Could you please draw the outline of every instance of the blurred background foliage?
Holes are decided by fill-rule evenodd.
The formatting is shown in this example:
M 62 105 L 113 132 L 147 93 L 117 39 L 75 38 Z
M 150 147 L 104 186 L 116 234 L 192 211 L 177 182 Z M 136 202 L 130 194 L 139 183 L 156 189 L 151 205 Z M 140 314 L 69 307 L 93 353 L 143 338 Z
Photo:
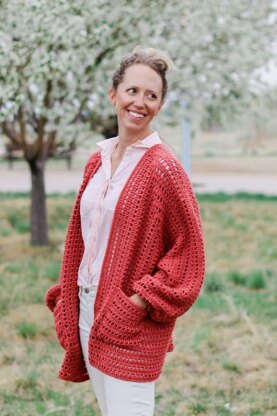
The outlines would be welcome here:
M 211 172 L 219 176 L 226 172 L 248 174 L 276 174 L 277 135 L 276 39 L 277 1 L 240 0 L 178 1 L 119 0 L 115 3 L 110 0 L 0 0 L 0 100 L 1 146 L 8 145 L 19 151 L 30 169 L 33 186 L 31 196 L 33 209 L 40 221 L 44 214 L 44 231 L 47 231 L 44 178 L 45 166 L 57 170 L 56 180 L 63 192 L 61 176 L 65 166 L 49 157 L 80 149 L 74 161 L 78 175 L 82 170 L 86 159 L 98 139 L 114 135 L 116 131 L 116 118 L 107 96 L 113 71 L 121 58 L 139 44 L 167 51 L 177 68 L 169 74 L 169 93 L 164 107 L 156 121 L 167 141 L 180 157 L 180 121 L 185 118 L 191 123 L 193 142 L 193 169 L 206 175 Z M 277 262 L 275 221 L 276 197 L 259 194 L 197 194 L 202 216 L 207 260 L 207 271 L 203 289 L 193 308 L 178 321 L 175 332 L 175 351 L 167 356 L 164 372 L 156 387 L 156 414 L 162 416 L 209 415 L 275 416 L 277 412 L 276 395 L 276 278 Z M 0 289 L 0 414 L 4 416 L 54 415 L 91 416 L 99 414 L 89 384 L 76 385 L 59 381 L 56 376 L 63 354 L 56 340 L 52 317 L 44 304 L 45 291 L 58 279 L 66 229 L 75 194 L 48 194 L 47 203 L 49 235 L 34 235 L 35 248 L 29 245 L 29 235 L 35 222 L 29 219 L 30 193 L 2 193 L 0 197 Z M 8 177 L 6 161 L 0 161 L 1 176 Z M 22 160 L 14 171 L 16 181 L 23 172 Z

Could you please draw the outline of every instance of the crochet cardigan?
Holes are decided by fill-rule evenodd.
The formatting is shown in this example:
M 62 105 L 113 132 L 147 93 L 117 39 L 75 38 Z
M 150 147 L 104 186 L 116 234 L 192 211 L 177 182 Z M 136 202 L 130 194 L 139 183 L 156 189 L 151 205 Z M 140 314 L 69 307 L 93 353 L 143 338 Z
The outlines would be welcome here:
M 204 247 L 199 207 L 190 182 L 181 164 L 168 148 L 162 144 L 156 144 L 146 151 L 130 175 L 117 201 L 104 259 L 94 307 L 94 320 L 89 339 L 89 360 L 91 365 L 103 372 L 119 379 L 140 382 L 152 381 L 158 378 L 161 372 L 167 351 L 173 351 L 172 334 L 176 320 L 190 308 L 199 294 L 203 281 L 205 265 Z M 82 183 L 75 202 L 68 227 L 59 283 L 47 291 L 46 304 L 53 313 L 58 340 L 66 352 L 58 377 L 66 381 L 81 382 L 89 379 L 81 349 L 78 326 L 79 306 L 77 276 L 84 249 L 81 231 L 80 212 L 80 199 L 89 181 L 101 164 L 101 156 L 99 151 L 92 155 L 86 166 Z M 133 303 L 129 298 L 134 292 L 147 302 L 147 309 Z

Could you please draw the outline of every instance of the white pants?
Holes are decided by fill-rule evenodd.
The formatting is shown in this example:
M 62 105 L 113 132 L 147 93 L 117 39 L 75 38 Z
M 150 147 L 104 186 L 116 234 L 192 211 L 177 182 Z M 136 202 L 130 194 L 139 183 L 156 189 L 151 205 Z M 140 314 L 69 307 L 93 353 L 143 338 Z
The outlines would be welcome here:
M 80 340 L 85 361 L 94 393 L 97 399 L 101 412 L 102 416 L 153 416 L 154 412 L 154 393 L 155 382 L 133 382 L 121 380 L 107 375 L 90 365 L 88 358 L 88 342 L 90 330 L 94 319 L 94 303 L 98 286 L 90 286 L 86 288 L 80 288 L 79 293 L 80 306 L 79 323 Z

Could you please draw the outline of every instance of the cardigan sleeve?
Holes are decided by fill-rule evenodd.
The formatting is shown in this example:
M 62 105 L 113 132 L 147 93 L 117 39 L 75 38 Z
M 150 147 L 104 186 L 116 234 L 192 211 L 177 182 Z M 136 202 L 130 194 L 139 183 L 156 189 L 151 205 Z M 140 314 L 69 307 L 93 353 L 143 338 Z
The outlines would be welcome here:
M 162 323 L 171 322 L 183 314 L 192 306 L 200 291 L 203 281 L 205 270 L 205 261 L 203 235 L 198 203 L 194 194 L 190 180 L 179 161 L 171 159 L 169 163 L 165 163 L 159 168 L 160 182 L 163 190 L 165 239 L 164 244 L 166 248 L 165 253 L 158 262 L 153 275 L 147 274 L 134 283 L 134 291 L 148 303 L 147 309 L 152 319 Z
M 61 288 L 60 284 L 57 284 L 53 286 L 47 291 L 45 298 L 45 302 L 48 308 L 53 312 L 54 309 L 60 297 L 61 293 Z

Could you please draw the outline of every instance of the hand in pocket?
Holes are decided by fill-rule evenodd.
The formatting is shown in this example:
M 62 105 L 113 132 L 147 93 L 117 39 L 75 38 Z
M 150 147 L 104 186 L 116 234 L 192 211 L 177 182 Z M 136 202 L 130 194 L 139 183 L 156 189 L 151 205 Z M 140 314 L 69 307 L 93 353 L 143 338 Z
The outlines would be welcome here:
M 129 298 L 132 302 L 138 306 L 142 307 L 142 308 L 146 309 L 147 305 L 145 301 L 137 294 L 136 293 L 130 297 Z
M 137 304 L 121 290 L 114 296 L 114 297 L 107 310 L 105 315 L 102 320 L 97 329 L 97 335 L 105 342 L 130 349 L 136 349 L 136 346 L 139 341 L 139 337 L 142 329 L 142 322 L 147 313 L 145 309 Z

